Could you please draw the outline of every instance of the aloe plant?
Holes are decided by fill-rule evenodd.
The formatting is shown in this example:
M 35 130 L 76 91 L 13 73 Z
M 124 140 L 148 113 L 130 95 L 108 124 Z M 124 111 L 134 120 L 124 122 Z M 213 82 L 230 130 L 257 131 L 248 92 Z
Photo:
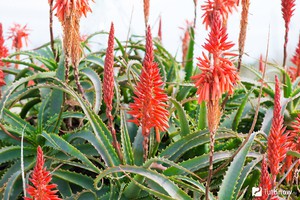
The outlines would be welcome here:
M 19 50 L 1 59 L 3 73 L 10 74 L 2 88 L 0 104 L 0 199 L 23 199 L 26 195 L 26 188 L 31 180 L 31 175 L 36 163 L 36 152 L 39 145 L 44 155 L 44 165 L 51 174 L 52 178 L 51 184 L 56 184 L 58 197 L 66 200 L 129 199 L 252 199 L 251 188 L 259 185 L 261 160 L 268 148 L 268 136 L 272 122 L 275 93 L 273 79 L 262 72 L 258 71 L 254 65 L 241 63 L 240 80 L 230 92 L 231 96 L 225 93 L 219 95 L 217 100 L 220 110 L 219 120 L 216 125 L 213 158 L 211 163 L 210 120 L 214 117 L 207 102 L 197 102 L 198 96 L 192 76 L 201 72 L 196 66 L 195 57 L 199 55 L 194 48 L 197 43 L 195 39 L 195 26 L 189 29 L 191 35 L 187 54 L 185 68 L 162 44 L 160 38 L 154 38 L 145 48 L 146 37 L 133 35 L 126 41 L 122 41 L 110 34 L 110 74 L 114 72 L 114 80 L 106 74 L 112 96 L 111 105 L 103 101 L 104 70 L 107 46 L 101 45 L 95 50 L 91 41 L 97 40 L 99 35 L 107 37 L 109 33 L 104 31 L 93 33 L 80 42 L 82 53 L 78 63 L 68 63 L 70 55 L 63 44 L 68 38 L 63 41 L 57 38 L 33 50 Z M 158 97 L 144 98 L 144 93 L 135 89 L 142 79 L 146 79 L 152 74 L 160 77 L 155 88 L 163 93 L 164 108 L 169 115 L 164 115 L 164 121 L 156 124 L 165 126 L 159 130 L 149 125 L 146 136 L 142 130 L 147 122 L 132 123 L 134 117 L 142 121 L 138 107 L 133 113 L 129 111 L 134 105 L 136 93 L 149 105 L 154 106 Z M 275 64 L 266 62 L 269 72 L 275 72 L 285 79 L 284 91 L 285 97 L 282 101 L 282 112 L 287 129 L 294 129 L 294 122 L 299 113 L 300 93 L 299 78 L 291 79 L 290 74 Z M 284 177 L 288 175 L 288 170 L 275 177 L 280 188 L 296 191 L 296 188 L 284 181 Z M 299 159 L 299 152 L 293 148 L 286 153 L 294 159 Z M 226 13 L 221 20 L 234 10 L 222 7 Z M 205 15 L 205 24 L 209 25 L 210 16 Z M 160 118 L 159 107 L 153 116 Z M 209 170 L 211 174 L 211 181 L 207 184 Z M 142 143 L 147 136 L 147 145 Z M 218 59 L 224 60 L 224 56 L 220 55 Z M 111 134 L 113 126 L 116 134 Z M 235 55 L 227 52 L 228 57 Z M 149 48 L 155 51 L 149 54 Z M 9 66 L 18 65 L 18 69 Z M 185 77 L 181 78 L 181 73 L 185 73 Z M 144 20 L 148 21 L 148 13 Z M 232 71 L 236 67 L 232 63 Z M 147 114 L 152 110 L 147 108 Z M 106 110 L 110 113 L 108 117 Z

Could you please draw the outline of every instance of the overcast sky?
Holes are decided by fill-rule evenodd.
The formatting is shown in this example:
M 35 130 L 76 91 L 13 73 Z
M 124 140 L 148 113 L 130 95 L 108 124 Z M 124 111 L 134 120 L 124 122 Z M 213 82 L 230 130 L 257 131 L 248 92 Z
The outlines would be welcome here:
M 250 7 L 249 25 L 247 35 L 246 47 L 245 51 L 250 55 L 246 58 L 248 62 L 256 61 L 260 54 L 265 54 L 267 42 L 268 31 L 270 26 L 270 58 L 281 63 L 284 32 L 284 24 L 281 15 L 281 0 L 252 0 Z M 104 30 L 108 31 L 112 20 L 115 24 L 115 32 L 117 37 L 124 40 L 130 27 L 130 33 L 144 35 L 144 28 L 142 0 L 95 0 L 95 3 L 90 1 L 93 12 L 88 14 L 87 17 L 82 19 L 81 30 L 82 34 L 89 34 L 97 31 Z M 6 36 L 8 28 L 14 23 L 27 24 L 31 31 L 28 49 L 36 47 L 49 41 L 48 20 L 48 0 L 12 0 L 8 1 L 0 0 L 0 22 L 2 22 Z M 158 21 L 159 15 L 162 15 L 163 33 L 163 43 L 174 56 L 178 50 L 180 51 L 181 43 L 180 38 L 183 34 L 181 29 L 185 24 L 185 20 L 193 20 L 193 0 L 151 0 L 151 9 L 149 22 L 152 27 L 154 36 L 157 35 Z M 290 58 L 294 52 L 298 41 L 300 29 L 300 13 L 299 0 L 298 5 L 291 22 L 291 27 L 288 48 Z M 201 55 L 201 46 L 207 36 L 207 32 L 201 24 L 201 18 L 202 12 L 199 6 L 205 1 L 199 0 L 197 25 L 196 34 L 196 43 L 197 47 L 195 53 L 196 57 Z M 231 15 L 228 24 L 229 39 L 237 43 L 239 28 L 240 7 L 236 13 Z M 54 26 L 55 36 L 61 36 L 61 30 L 59 22 L 55 19 Z M 132 12 L 133 20 L 130 26 L 130 18 Z M 97 41 L 103 43 L 107 41 Z M 179 61 L 182 56 L 178 56 Z

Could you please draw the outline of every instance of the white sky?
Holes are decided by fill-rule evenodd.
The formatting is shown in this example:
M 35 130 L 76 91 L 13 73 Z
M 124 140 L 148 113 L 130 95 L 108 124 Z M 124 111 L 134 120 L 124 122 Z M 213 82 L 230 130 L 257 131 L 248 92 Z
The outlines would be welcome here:
M 244 58 L 249 62 L 255 62 L 261 53 L 265 55 L 268 31 L 270 26 L 270 38 L 269 57 L 281 64 L 282 56 L 284 29 L 284 24 L 281 15 L 281 0 L 251 0 L 249 22 L 245 52 L 251 56 Z M 142 0 L 95 0 L 95 4 L 91 2 L 93 13 L 88 13 L 87 18 L 82 18 L 81 30 L 82 34 L 89 34 L 97 31 L 104 30 L 108 31 L 112 20 L 115 24 L 115 34 L 120 40 L 125 40 L 129 27 L 132 34 L 144 35 L 143 9 Z M 32 29 L 29 39 L 29 44 L 28 49 L 36 47 L 49 41 L 48 20 L 48 0 L 0 0 L 0 22 L 2 22 L 5 33 L 7 36 L 7 30 L 13 23 L 28 24 L 28 28 Z M 151 6 L 149 22 L 152 27 L 153 36 L 157 36 L 158 20 L 159 15 L 162 15 L 163 35 L 163 44 L 174 56 L 178 50 L 178 60 L 181 60 L 181 43 L 180 38 L 183 33 L 179 27 L 185 26 L 185 19 L 193 20 L 193 0 L 151 0 Z M 300 7 L 299 0 L 297 6 L 294 16 L 292 18 L 288 44 L 289 58 L 293 55 L 298 41 L 300 30 Z M 201 46 L 207 36 L 207 32 L 201 24 L 202 20 L 200 17 L 202 13 L 200 6 L 205 1 L 199 0 L 196 36 L 196 44 L 195 57 L 201 56 Z M 229 17 L 228 27 L 229 37 L 236 44 L 238 40 L 239 27 L 240 7 L 239 11 Z M 55 36 L 61 35 L 61 30 L 59 22 L 55 18 L 54 25 Z M 133 14 L 133 19 L 130 26 L 130 18 L 132 12 Z M 106 44 L 106 41 L 96 41 Z

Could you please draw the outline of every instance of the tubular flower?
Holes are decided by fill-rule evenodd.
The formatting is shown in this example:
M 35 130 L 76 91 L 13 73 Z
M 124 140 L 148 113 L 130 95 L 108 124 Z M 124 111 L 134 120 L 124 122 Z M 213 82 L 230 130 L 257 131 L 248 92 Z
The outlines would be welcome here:
M 157 135 L 159 131 L 166 131 L 169 126 L 168 123 L 168 118 L 169 114 L 166 108 L 167 106 L 166 101 L 168 101 L 168 96 L 165 94 L 163 89 L 161 88 L 164 84 L 159 73 L 158 63 L 153 62 L 153 50 L 152 43 L 152 39 L 150 27 L 148 27 L 147 31 L 146 50 L 146 54 L 139 80 L 137 84 L 135 92 L 134 103 L 131 103 L 129 106 L 131 110 L 128 113 L 132 115 L 134 119 L 128 120 L 142 127 L 142 133 L 145 138 L 149 136 L 151 128 L 155 127 L 156 133 Z M 159 139 L 157 136 L 157 140 Z
M 294 80 L 298 77 L 300 76 L 300 37 L 299 35 L 299 39 L 297 47 L 295 51 L 295 53 L 291 60 L 291 62 L 296 66 L 294 67 L 290 67 L 289 69 L 289 73 L 292 79 L 293 80 Z
M 202 72 L 199 74 L 192 77 L 195 82 L 195 86 L 197 87 L 198 101 L 200 104 L 203 100 L 207 102 L 211 100 L 214 101 L 220 99 L 223 93 L 228 92 L 229 95 L 233 94 L 233 87 L 236 83 L 239 78 L 236 69 L 233 64 L 226 56 L 232 56 L 236 54 L 225 52 L 230 49 L 234 44 L 226 41 L 228 36 L 227 37 L 226 28 L 222 27 L 222 25 L 219 17 L 216 14 L 207 43 L 203 47 L 210 53 L 212 54 L 213 62 L 202 52 L 203 58 L 198 58 L 198 66 Z
M 276 177 L 279 172 L 279 168 L 280 168 L 279 164 L 284 160 L 287 150 L 287 144 L 286 146 L 287 138 L 287 134 L 283 134 L 286 128 L 283 123 L 284 123 L 283 115 L 281 114 L 280 95 L 280 84 L 278 79 L 276 75 L 275 80 L 276 82 L 275 87 L 274 108 L 273 113 L 273 117 L 271 129 L 268 138 L 268 148 L 267 152 L 270 165 L 270 169 L 272 177 L 273 185 L 274 185 L 276 181 Z
M 8 56 L 8 50 L 6 46 L 4 46 L 4 42 L 5 42 L 3 35 L 2 23 L 0 23 L 0 59 L 4 58 Z M 4 66 L 6 64 L 2 62 L 2 60 L 0 60 L 0 66 Z
M 235 9 L 238 2 L 238 0 L 207 0 L 204 5 L 201 6 L 201 7 L 204 12 L 203 16 L 202 14 L 203 20 L 204 25 L 205 23 L 206 29 L 212 25 L 213 21 L 214 14 L 215 12 L 219 12 L 221 16 L 223 23 L 224 21 L 225 25 L 228 18 L 228 15 Z
M 19 50 L 23 47 L 23 43 L 22 40 L 24 39 L 26 47 L 27 45 L 27 44 L 29 33 L 28 34 L 29 29 L 27 29 L 27 25 L 23 26 L 23 27 L 19 24 L 13 24 L 15 25 L 8 30 L 10 30 L 9 34 L 10 34 L 8 38 L 13 40 L 12 45 L 12 47 L 16 49 L 17 51 Z
M 182 45 L 182 59 L 183 67 L 186 61 L 186 58 L 189 46 L 190 38 L 190 28 L 192 27 L 192 23 L 187 20 L 186 21 L 186 27 L 184 28 L 180 28 L 184 30 L 184 35 L 185 36 L 181 37 Z
M 82 15 L 86 16 L 87 12 L 92 12 L 92 11 L 89 5 L 89 1 L 87 0 L 57 0 L 55 6 L 54 4 L 53 10 L 56 9 L 57 9 L 57 11 L 56 15 L 61 22 L 62 22 L 66 19 L 64 18 L 68 18 L 74 10 L 78 10 L 79 12 L 80 18 Z
M 300 113 L 294 122 L 292 124 L 292 130 L 289 131 L 287 139 L 287 145 L 288 149 L 300 153 Z M 293 157 L 294 156 L 287 155 L 284 164 L 282 168 L 282 172 L 284 172 L 288 171 L 291 165 L 295 162 L 297 158 Z M 295 169 L 299 167 L 300 161 L 299 161 L 286 177 L 286 181 L 287 183 L 291 183 L 293 175 L 293 174 L 295 171 Z
M 268 199 L 268 195 L 272 188 L 272 186 L 269 173 L 268 170 L 268 168 L 265 156 L 264 156 L 262 161 L 261 168 L 261 173 L 259 187 L 261 188 L 262 196 L 254 199 L 258 200 L 266 200 Z
M 147 26 L 149 17 L 150 9 L 150 0 L 144 0 L 144 14 L 145 26 Z
M 37 151 L 37 162 L 30 179 L 29 179 L 33 186 L 29 185 L 28 184 L 27 190 L 26 188 L 28 194 L 31 195 L 32 198 L 25 197 L 24 199 L 27 200 L 62 200 L 56 195 L 57 191 L 52 189 L 56 189 L 57 185 L 55 184 L 49 184 L 52 178 L 50 172 L 45 169 L 47 168 L 43 166 L 45 161 L 43 157 L 43 152 L 40 146 L 38 146 Z

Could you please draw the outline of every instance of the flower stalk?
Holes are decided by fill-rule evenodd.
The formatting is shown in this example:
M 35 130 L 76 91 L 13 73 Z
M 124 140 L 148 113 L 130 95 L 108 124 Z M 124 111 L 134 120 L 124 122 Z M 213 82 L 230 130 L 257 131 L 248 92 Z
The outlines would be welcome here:
M 213 160 L 215 136 L 216 131 L 219 125 L 221 113 L 221 108 L 219 102 L 223 94 L 227 92 L 229 95 L 233 94 L 233 88 L 239 78 L 236 69 L 231 61 L 227 57 L 236 55 L 228 52 L 227 52 L 234 44 L 227 41 L 228 35 L 219 11 L 214 11 L 212 14 L 212 22 L 208 40 L 203 46 L 211 55 L 211 59 L 202 52 L 202 58 L 198 58 L 199 61 L 198 66 L 201 71 L 201 73 L 192 77 L 195 82 L 195 87 L 197 88 L 198 100 L 199 105 L 203 101 L 207 102 L 208 117 L 207 117 L 210 134 L 210 142 L 209 173 L 207 178 L 206 191 L 206 199 L 208 199 L 209 188 L 213 171 Z
M 84 99 L 84 92 L 79 80 L 79 72 L 78 67 L 81 57 L 82 49 L 81 51 L 80 28 L 80 20 L 83 14 L 86 16 L 87 12 L 92 12 L 89 5 L 88 0 L 71 0 L 67 1 L 63 0 L 57 0 L 55 6 L 52 8 L 57 10 L 56 15 L 61 23 L 63 28 L 63 48 L 65 55 L 65 68 L 66 66 L 65 77 L 66 81 L 68 84 L 69 72 L 69 64 L 73 64 L 72 65 L 74 69 L 74 74 L 75 82 L 77 86 L 79 92 Z
M 129 120 L 142 128 L 142 134 L 144 137 L 143 145 L 144 151 L 144 160 L 147 160 L 148 156 L 148 149 L 149 137 L 151 129 L 154 128 L 157 142 L 160 142 L 160 131 L 166 131 L 169 126 L 168 121 L 169 113 L 166 109 L 168 105 L 167 106 L 168 97 L 165 93 L 162 87 L 164 84 L 160 75 L 159 72 L 158 64 L 154 62 L 153 48 L 151 30 L 149 25 L 147 29 L 146 40 L 146 54 L 144 59 L 143 66 L 136 88 L 134 92 L 135 96 L 134 98 L 134 102 L 129 104 L 130 110 L 128 113 L 132 115 L 133 119 Z
M 114 93 L 114 25 L 115 24 L 111 23 L 111 27 L 110 29 L 108 43 L 108 47 L 106 51 L 106 54 L 104 68 L 104 74 L 103 89 L 104 101 L 106 105 L 106 115 L 108 119 L 108 127 L 112 135 L 113 141 L 113 145 L 121 161 L 123 160 L 123 156 L 121 152 L 120 144 L 118 142 L 116 135 L 116 131 L 113 124 L 114 118 L 112 114 L 112 110 L 113 106 L 112 104 Z
M 248 16 L 250 4 L 250 0 L 242 0 L 242 10 L 240 24 L 239 42 L 239 49 L 238 47 L 239 52 L 238 61 L 238 65 L 237 69 L 239 72 L 241 67 L 242 61 L 242 57 L 244 53 L 244 49 L 245 45 L 246 37 L 248 22 Z

